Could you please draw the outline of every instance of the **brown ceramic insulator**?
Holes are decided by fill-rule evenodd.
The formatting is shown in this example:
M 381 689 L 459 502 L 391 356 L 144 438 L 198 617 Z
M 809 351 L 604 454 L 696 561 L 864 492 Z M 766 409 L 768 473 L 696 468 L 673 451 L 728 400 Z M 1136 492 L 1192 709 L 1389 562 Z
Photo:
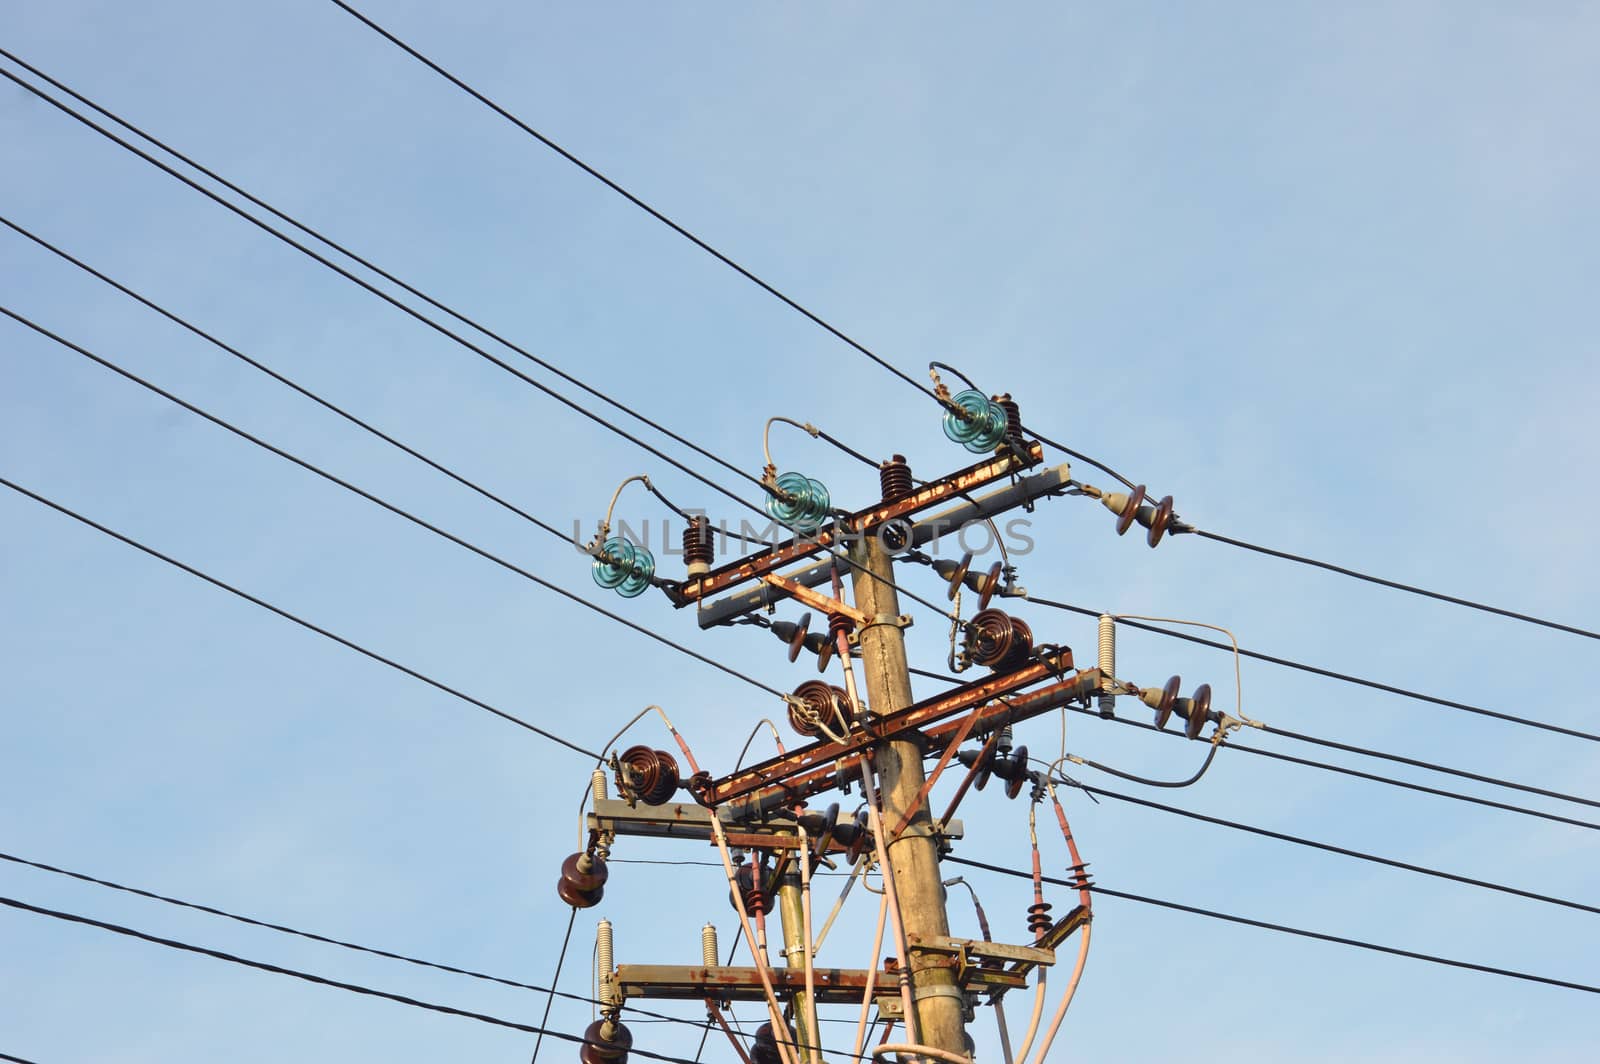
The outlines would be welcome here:
M 976 614 L 968 624 L 968 651 L 973 663 L 998 671 L 1004 671 L 1019 667 L 1028 660 L 1033 648 L 1033 636 L 1030 627 L 1023 621 L 996 609 L 985 609 Z
M 863 809 L 857 813 L 853 824 L 847 827 L 841 827 L 838 834 L 842 840 L 848 833 L 847 846 L 847 858 L 854 865 L 872 845 L 872 837 L 868 827 L 869 817 Z
M 977 589 L 979 596 L 978 607 L 980 611 L 988 608 L 993 597 L 999 589 L 1003 568 L 1002 563 L 996 561 L 980 581 Z
M 1156 506 L 1150 522 L 1147 537 L 1147 543 L 1152 548 L 1156 547 L 1169 527 L 1173 516 L 1173 497 L 1169 495 L 1163 497 Z
M 1160 700 L 1155 707 L 1155 726 L 1159 729 L 1164 729 L 1171 717 L 1174 705 L 1177 699 L 1181 680 L 1179 676 L 1173 675 L 1162 688 Z
M 683 532 L 683 549 L 685 564 L 692 569 L 697 563 L 708 567 L 714 562 L 715 554 L 711 524 L 706 516 L 695 516 L 690 518 Z
M 809 737 L 816 737 L 822 731 L 815 722 L 819 720 L 825 722 L 830 730 L 834 730 L 841 716 L 848 726 L 852 716 L 846 691 L 820 680 L 812 680 L 801 683 L 792 694 L 803 703 L 804 709 L 789 703 L 788 714 L 790 725 L 797 733 Z
M 1191 739 L 1197 739 L 1211 712 L 1212 692 L 1210 684 L 1201 684 L 1196 690 L 1191 700 L 1185 728 L 1186 736 Z
M 770 1021 L 758 1028 L 750 1046 L 750 1056 L 751 1064 L 782 1064 L 782 1058 Z
M 574 908 L 587 908 L 595 906 L 602 900 L 604 891 L 603 887 L 596 887 L 590 890 L 582 890 L 574 886 L 566 878 L 560 878 L 557 885 L 557 892 L 562 901 Z
M 680 777 L 676 760 L 670 753 L 640 745 L 628 748 L 619 758 L 630 786 L 639 799 L 649 805 L 661 805 L 669 801 L 678 788 Z
M 1046 902 L 1038 902 L 1028 906 L 1028 929 L 1037 938 L 1043 935 L 1053 925 L 1053 921 L 1048 914 L 1053 905 Z
M 832 845 L 838 825 L 838 819 L 840 812 L 840 805 L 836 802 L 830 804 L 821 816 L 820 830 L 815 833 L 814 852 L 818 857 L 825 856 Z
M 1023 438 L 1023 429 L 1019 406 L 1008 393 L 993 398 L 1005 413 L 1006 421 L 1006 437 L 1015 442 L 1021 442 Z
M 1116 521 L 1116 531 L 1119 536 L 1124 535 L 1132 526 L 1146 495 L 1146 488 L 1142 484 L 1135 487 L 1129 495 L 1128 500 Z
M 804 646 L 809 626 L 811 614 L 807 611 L 801 618 L 788 639 L 788 655 L 790 663 L 795 662 Z
M 994 773 L 1006 781 L 1005 795 L 1008 800 L 1013 800 L 1020 794 L 1023 787 L 1029 780 L 1028 767 L 1028 749 L 1026 745 L 1020 745 L 1012 752 L 996 762 Z
M 583 1036 L 585 1041 L 579 1052 L 580 1060 L 585 1064 L 623 1064 L 634 1042 L 628 1027 L 617 1021 L 596 1020 L 585 1029 Z M 606 1037 L 608 1022 L 611 1028 L 610 1037 Z
M 912 494 L 915 489 L 913 477 L 906 459 L 903 455 L 895 454 L 891 459 L 880 464 L 879 470 L 882 501 L 886 503 L 895 502 Z
M 581 891 L 590 891 L 603 887 L 608 878 L 608 868 L 606 862 L 600 857 L 579 852 L 571 855 L 563 862 L 561 870 L 561 880 Z M 586 856 L 589 870 L 584 872 L 582 865 Z
M 817 652 L 818 660 L 817 667 L 819 673 L 825 673 L 835 651 L 835 644 L 833 640 L 823 637 Z
M 992 740 L 984 742 L 977 750 L 962 751 L 959 756 L 959 761 L 971 771 L 974 786 L 980 791 L 985 788 L 992 774 L 996 753 L 996 745 Z
M 965 577 L 970 567 L 973 557 L 972 552 L 966 552 L 957 567 L 951 571 L 948 577 L 948 587 L 947 598 L 953 601 L 962 585 Z
M 854 622 L 844 614 L 835 613 L 829 615 L 829 635 L 836 638 L 840 634 L 848 635 L 854 629 Z

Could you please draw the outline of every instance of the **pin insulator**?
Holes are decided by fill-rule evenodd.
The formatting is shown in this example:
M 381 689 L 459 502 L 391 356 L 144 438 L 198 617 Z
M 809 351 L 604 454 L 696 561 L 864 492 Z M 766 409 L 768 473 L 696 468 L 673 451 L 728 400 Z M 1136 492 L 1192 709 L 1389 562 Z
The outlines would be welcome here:
M 1042 936 L 1054 923 L 1048 914 L 1053 906 L 1047 902 L 1038 902 L 1028 906 L 1028 928 L 1034 935 L 1036 939 Z
M 896 454 L 887 461 L 880 464 L 879 471 L 882 501 L 886 503 L 891 503 L 911 495 L 915 489 L 914 480 L 905 456 Z
M 1033 635 L 1029 626 L 1019 618 L 1015 618 L 997 609 L 985 609 L 974 615 L 967 627 L 967 654 L 974 663 L 998 671 L 1005 671 L 1019 667 L 1027 662 L 1033 650 Z
M 1006 428 L 1005 435 L 1007 439 L 1017 443 L 1023 442 L 1024 436 L 1019 406 L 1008 392 L 994 398 L 996 403 L 1004 413 Z
M 688 573 L 691 577 L 703 575 L 708 572 L 715 559 L 715 547 L 712 537 L 712 528 L 708 518 L 696 515 L 690 518 L 684 530 L 682 539 L 684 557 Z
M 630 791 L 641 801 L 653 806 L 667 803 L 676 791 L 680 780 L 679 770 L 675 758 L 668 752 L 639 745 L 629 748 L 619 757 L 620 775 L 619 783 L 625 791 Z

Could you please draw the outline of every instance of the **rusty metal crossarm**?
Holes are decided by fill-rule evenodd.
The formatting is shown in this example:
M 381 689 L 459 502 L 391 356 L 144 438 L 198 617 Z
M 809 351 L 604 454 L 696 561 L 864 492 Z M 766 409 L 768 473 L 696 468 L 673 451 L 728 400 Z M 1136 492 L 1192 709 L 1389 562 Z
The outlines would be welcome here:
M 796 802 L 828 788 L 817 781 L 835 777 L 843 769 L 853 767 L 870 747 L 884 738 L 914 729 L 925 730 L 955 715 L 1073 669 L 1071 649 L 1062 648 L 1018 669 L 972 682 L 857 727 L 841 741 L 824 740 L 795 749 L 716 780 L 704 781 L 694 791 L 695 799 L 710 808 L 737 801 L 736 816 L 758 815 L 762 810 Z M 1057 706 L 1089 692 L 1099 681 L 1099 670 L 1087 670 L 1060 681 L 1048 688 L 1054 700 L 1036 712 Z M 1012 705 L 1000 704 L 988 708 L 972 729 L 980 734 L 982 721 L 1008 713 L 1018 714 L 1015 700 Z M 950 732 L 934 728 L 929 738 L 946 737 L 961 724 L 951 721 Z M 740 801 L 757 792 L 762 792 L 760 803 Z
M 855 778 L 861 757 L 870 757 L 870 750 L 841 756 L 837 761 L 828 762 L 753 793 L 742 791 L 729 802 L 735 818 L 765 815 L 765 811 L 808 798 L 833 788 L 841 778 Z M 984 706 L 975 714 L 972 732 L 980 737 L 1010 723 L 1020 722 L 1066 704 L 1087 698 L 1096 688 L 1100 675 L 1098 669 L 1090 669 L 1021 697 Z M 961 724 L 962 720 L 950 720 L 926 730 L 925 734 L 934 745 L 947 740 Z M 960 821 L 950 821 L 943 831 L 951 838 L 952 825 L 959 825 Z
M 616 983 L 625 998 L 640 998 L 733 1001 L 764 1001 L 764 990 L 758 971 L 753 967 L 718 966 L 712 967 L 624 964 L 616 967 Z M 820 1004 L 858 1004 L 867 984 L 868 970 L 816 967 L 814 971 L 816 998 Z M 778 967 L 768 971 L 776 993 L 781 997 L 807 990 L 804 970 Z M 893 986 L 898 976 L 892 971 L 878 971 L 873 979 L 876 986 Z
M 1023 453 L 1027 459 L 1012 453 L 996 456 L 923 485 L 912 494 L 892 502 L 881 502 L 843 518 L 838 529 L 828 525 L 812 534 L 792 537 L 757 553 L 712 570 L 701 577 L 663 588 L 675 606 L 684 607 L 832 547 L 842 538 L 857 535 L 893 519 L 912 514 L 1043 462 L 1043 449 L 1038 443 L 1029 443 Z

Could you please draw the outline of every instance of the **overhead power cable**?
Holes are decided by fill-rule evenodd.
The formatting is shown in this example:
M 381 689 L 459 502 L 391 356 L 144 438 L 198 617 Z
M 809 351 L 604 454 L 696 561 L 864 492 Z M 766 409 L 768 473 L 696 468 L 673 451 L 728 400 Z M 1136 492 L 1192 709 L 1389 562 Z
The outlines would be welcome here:
M 329 0 L 334 4 L 468 95 L 484 105 L 676 233 L 925 396 L 932 392 L 898 367 L 653 206 L 475 88 L 343 0 Z M 1378 577 L 1333 564 L 1195 529 L 1194 534 L 1238 547 L 1327 570 L 1379 585 L 1600 641 L 1598 632 Z M 1105 472 L 1129 488 L 1133 483 L 1101 462 L 1035 434 L 1041 441 Z
M 1256 651 L 1240 648 L 1237 653 L 1241 656 L 1430 704 L 1600 743 L 1600 734 L 1493 710 L 1301 662 Z M 1131 628 L 1166 636 L 1209 647 L 1232 654 L 1235 649 L 1229 644 L 1196 635 L 1138 621 L 1116 617 L 1116 623 Z M 1097 618 L 1103 612 L 1064 602 L 1027 595 L 1024 600 L 1033 604 Z
M 273 227 L 157 159 L 9 71 L 0 69 L 3 76 L 71 117 L 266 232 L 552 398 L 649 453 L 734 502 L 766 518 L 765 511 L 673 457 L 539 381 Z M 945 616 L 939 605 L 902 587 L 829 547 L 827 551 L 845 565 L 895 589 L 910 599 Z M 682 443 L 715 459 L 714 455 L 615 402 L 611 403 Z M 722 459 L 716 460 L 766 490 L 760 479 Z M 33 73 L 36 69 L 0 47 L 0 54 Z M 178 158 L 185 158 L 150 136 L 145 138 Z M 568 376 L 594 395 L 603 394 Z M 39 72 L 42 79 L 59 84 Z M 98 112 L 110 113 L 91 103 Z M 496 335 L 474 325 L 487 335 Z
M 886 370 L 925 394 L 927 390 L 914 379 L 836 327 L 648 203 L 444 68 L 342 0 L 330 1 L 464 92 L 543 144 L 566 160 L 666 226 Z
M 1068 782 L 1094 796 L 1111 799 L 1190 819 L 1359 860 L 1540 902 L 1587 912 L 1600 914 L 1600 907 L 1489 881 L 1410 863 L 1307 838 L 1204 814 L 1195 811 L 1113 791 L 1072 780 Z
M 390 502 L 379 497 L 188 402 L 118 365 L 52 332 L 4 306 L 0 306 L 0 312 L 63 346 L 141 386 L 204 419 L 292 463 L 544 588 L 733 677 L 781 698 L 782 692 L 733 668 L 667 638 L 644 626 L 603 608 L 522 567 L 435 525 Z M 590 756 L 599 756 L 572 746 Z
M 193 567 L 10 480 L 0 476 L 0 485 L 16 492 L 87 526 L 281 617 L 452 696 L 590 758 L 601 756 L 542 728 L 374 651 Z
M 1095 884 L 1089 887 L 1095 894 L 1164 908 L 1237 924 L 1450 967 L 1600 995 L 1600 987 L 1552 977 L 1428 954 L 1396 947 L 1256 919 L 1112 889 Z M 943 860 L 1009 876 L 1030 879 L 1031 873 L 985 862 L 952 856 Z M 1042 881 L 1078 890 L 1078 882 L 1047 876 Z
M 1307 759 L 1284 753 L 1249 746 L 1231 739 L 1226 745 L 1228 749 L 1326 771 L 1449 799 L 1496 809 L 1587 829 L 1600 830 L 1599 823 L 1428 786 L 1330 763 Z M 1114 723 L 1140 728 L 1173 738 L 1184 738 L 1183 733 L 1160 730 L 1149 724 L 1118 716 L 1109 719 Z M 913 667 L 909 669 L 912 674 L 952 684 L 962 683 L 959 679 L 928 670 Z M 1103 720 L 1097 711 L 1069 705 L 1067 710 Z M 1373 752 L 1374 755 L 1405 763 L 1411 759 Z M 1289 738 L 1302 738 L 1297 734 L 1273 730 Z M 1341 748 L 1344 744 L 1324 742 L 1320 744 Z M 1472 774 L 1460 772 L 1456 774 L 1474 778 Z M 1500 782 L 1493 778 L 1483 777 L 1488 782 Z
M 566 1032 L 445 1005 L 245 957 L 227 952 L 155 935 L 129 927 L 76 914 L 35 905 L 13 898 L 0 896 L 0 905 L 16 910 L 84 926 L 92 927 L 141 941 L 319 985 L 435 1012 L 578 1044 L 592 1044 L 584 1037 Z M 629 1052 L 646 1058 L 678 1064 L 694 1064 L 686 1058 L 660 1054 L 634 1047 Z
M 550 534 L 571 543 L 568 535 L 504 498 L 440 463 L 275 370 L 65 251 L 11 219 L 0 214 L 0 223 L 71 264 L 131 298 L 228 354 L 263 373 L 342 418 Z
M 6 1053 L 0 1052 L 0 1061 L 14 1062 L 14 1064 L 38 1064 L 36 1062 Z
M 1592 639 L 1600 640 L 1599 632 L 1463 598 L 1376 576 L 1331 563 L 1292 553 L 1254 544 L 1198 528 L 1192 533 L 1200 537 L 1270 556 L 1325 570 L 1377 585 Z
M 267 212 L 399 288 L 503 346 L 581 390 L 745 479 L 760 483 L 751 474 L 594 387 L 392 273 L 315 228 L 304 223 L 56 79 L 2 47 L 0 54 L 45 82 L 259 208 Z M 191 186 L 261 227 L 260 222 L 191 182 Z M 308 254 L 314 253 L 291 242 L 291 246 Z M 263 226 L 280 239 L 288 240 L 274 230 Z M 118 144 L 137 152 L 133 147 L 118 140 Z M 105 132 L 90 123 L 90 127 L 106 136 Z M 167 171 L 187 183 L 186 177 Z M 479 351 L 480 355 L 493 361 L 493 357 Z M 162 165 L 140 154 L 155 165 Z
M 74 119 L 305 255 L 558 402 L 642 449 L 731 500 L 764 515 L 762 510 L 690 467 L 535 378 L 296 240 L 141 149 L 8 70 L 0 69 L 0 74 Z M 0 54 L 20 65 L 25 65 L 1 47 Z M 745 478 L 755 480 L 749 473 L 740 472 Z
M 15 855 L 0 852 L 0 860 L 154 901 L 219 917 L 242 924 L 348 950 L 474 979 L 593 1005 L 603 1004 L 598 999 L 557 989 L 498 976 L 356 943 L 236 913 L 201 903 L 190 901 Z M 631 1014 L 698 1028 L 706 1027 L 705 1022 L 664 1014 L 625 1003 L 620 1007 Z
M 1334 764 L 1302 758 L 1278 751 L 1263 749 L 1231 740 L 1225 744 L 1229 750 L 1350 776 L 1405 789 L 1588 829 L 1600 830 L 1600 823 L 1578 819 L 1527 807 L 1517 806 L 1472 795 L 1444 790 L 1421 784 Z M 1112 717 L 1113 722 L 1153 732 L 1176 739 L 1185 739 L 1183 733 L 1166 731 L 1145 723 L 1121 717 Z M 1097 711 L 1081 707 L 1069 706 L 1070 711 L 1102 719 Z

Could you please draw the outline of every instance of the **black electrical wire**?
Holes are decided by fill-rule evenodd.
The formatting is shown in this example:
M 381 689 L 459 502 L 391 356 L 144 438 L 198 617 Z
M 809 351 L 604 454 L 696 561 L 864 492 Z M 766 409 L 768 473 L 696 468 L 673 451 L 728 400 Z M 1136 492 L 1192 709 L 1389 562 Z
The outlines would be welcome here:
M 1600 641 L 1600 632 L 1586 629 L 1522 613 L 1384 578 L 1316 559 L 1250 543 L 1201 529 L 1193 529 L 1194 535 L 1262 554 L 1325 570 L 1377 585 L 1588 638 Z
M 317 625 L 95 521 L 65 506 L 0 476 L 0 485 L 10 489 L 64 515 L 281 617 L 450 695 L 522 727 L 560 745 L 592 759 L 601 756 L 524 720 Z
M 548 1025 L 550 1012 L 557 993 L 557 988 L 568 950 L 578 908 L 572 907 L 569 917 L 569 922 L 564 935 L 547 996 L 543 1015 L 540 1022 L 541 1027 Z M 536 1064 L 543 1040 L 543 1031 L 537 1037 L 529 1064 Z
M 1423 760 L 1311 736 L 1263 723 L 1260 730 L 1292 740 L 1416 767 L 1506 788 L 1592 807 L 1600 808 L 1600 801 L 1441 765 Z
M 765 511 L 641 439 L 563 395 L 321 255 L 157 159 L 9 71 L 0 69 L 1 75 L 106 138 L 333 271 L 585 417 L 616 434 L 733 501 L 766 518 Z M 945 613 L 938 605 L 899 586 L 829 547 L 828 552 L 847 565 L 945 617 Z M 606 400 L 693 449 L 716 457 L 610 399 Z M 54 85 L 60 84 L 1 47 L 0 54 Z M 754 476 L 720 459 L 714 459 L 766 490 L 767 486 Z M 186 158 L 154 138 L 142 133 L 138 134 L 179 159 Z M 87 101 L 98 112 L 109 114 L 105 109 Z M 119 123 L 137 132 L 137 128 L 116 118 Z M 61 90 L 81 99 L 79 95 L 62 86 Z M 494 335 L 481 327 L 473 325 L 486 335 Z M 351 254 L 354 261 L 365 262 Z M 331 247 L 339 246 L 324 240 Z
M 264 210 L 387 281 L 589 394 L 740 476 L 759 484 L 758 480 L 740 468 L 645 416 L 414 286 L 310 226 L 303 223 L 54 78 L 1 47 L 0 54 L 47 83 L 254 205 Z M 218 200 L 245 217 L 249 217 L 224 201 Z
M 1536 892 L 1388 858 L 1365 852 L 1213 816 L 1135 796 L 1122 794 L 1076 781 L 1066 781 L 1096 797 L 1109 798 L 1163 812 L 1276 840 L 1419 874 L 1512 895 L 1535 901 L 1592 913 L 1600 914 L 1600 907 Z
M 628 201 L 857 351 L 918 390 L 928 394 L 917 381 L 780 290 L 708 243 L 495 102 L 342 0 L 330 1 L 464 92 L 492 110 Z
M 0 1061 L 14 1062 L 14 1064 L 37 1064 L 37 1062 L 5 1053 L 0 1052 Z
M 1294 927 L 1112 889 L 1095 884 L 1088 888 L 1096 894 L 1174 910 L 1218 920 L 1435 964 L 1600 995 L 1600 987 L 1541 975 L 1438 956 L 1341 936 Z M 1031 879 L 1030 873 L 998 865 L 948 855 L 943 860 L 1010 876 Z M 1042 880 L 1054 885 L 1079 889 L 1079 882 L 1046 876 Z
M 198 416 L 423 528 L 540 586 L 729 675 L 782 698 L 782 692 L 733 668 L 675 642 L 644 626 L 606 609 L 403 509 L 190 403 L 116 364 L 54 333 L 4 306 L 0 306 L 0 312 L 63 346 L 145 388 Z
M 599 1004 L 598 1000 L 582 995 L 559 991 L 553 984 L 547 987 L 484 973 L 339 939 L 316 933 L 239 914 L 201 903 L 185 900 L 11 854 L 0 853 L 0 860 L 170 905 L 219 917 L 245 925 L 264 929 L 340 948 L 474 979 L 590 1004 Z M 642 1009 L 624 1003 L 623 1008 L 631 1013 L 699 1027 L 699 1022 Z
M 1143 777 L 1114 768 L 1095 761 L 1079 758 L 1076 762 L 1122 779 L 1153 787 L 1175 789 L 1187 787 L 1197 782 L 1204 776 L 1211 765 L 1221 744 L 1216 742 L 1211 742 L 1206 757 L 1197 771 L 1189 777 L 1180 781 L 1166 781 Z
M 136 301 L 217 348 L 268 376 L 326 409 L 541 529 L 570 543 L 570 537 L 553 526 L 424 454 L 275 370 L 102 272 L 1 214 L 0 223 L 62 259 Z M 658 497 L 671 508 L 671 504 L 657 493 Z
M 764 511 L 684 464 L 481 347 L 275 228 L 103 127 L 9 71 L 0 68 L 0 74 L 76 120 L 266 232 L 486 360 L 492 363 L 565 406 L 643 449 L 728 498 L 765 516 Z M 7 51 L 0 47 L 0 54 L 25 66 Z M 740 470 L 741 475 L 759 484 L 759 480 Z
M 158 936 L 129 927 L 76 914 L 35 905 L 13 898 L 0 896 L 0 904 L 9 908 L 71 923 L 100 929 L 148 943 L 212 958 L 254 969 L 413 1007 L 534 1034 L 546 1034 L 555 1039 L 578 1044 L 596 1044 L 579 1035 L 431 1002 L 245 957 L 223 951 Z M 694 1064 L 686 1058 L 655 1053 L 635 1046 L 628 1052 L 651 1059 L 680 1064 Z
M 1226 744 L 1230 751 L 1236 751 L 1346 775 L 1392 786 L 1588 829 L 1600 830 L 1600 824 L 1526 807 L 1517 806 L 1472 795 L 1445 790 L 1347 767 L 1303 758 L 1281 752 L 1249 746 L 1230 739 Z M 1121 717 L 1112 717 L 1113 722 L 1158 733 L 1162 735 L 1180 739 L 1186 738 L 1181 732 L 1169 732 L 1141 722 Z M 1097 711 L 1081 707 L 1067 706 L 1070 711 L 1100 718 Z
M 1439 706 L 1586 740 L 1600 742 L 1600 734 L 1506 713 L 1456 701 L 1256 651 L 1240 648 L 1238 655 L 1261 661 Z M 1230 644 L 1144 622 L 1117 618 L 1116 622 L 1127 627 L 1170 637 L 1231 653 L 1235 650 Z M 1021 597 L 1029 603 L 1097 618 L 1102 612 L 1064 602 L 1026 595 Z
M 1341 766 L 1248 746 L 1231 740 L 1226 744 L 1230 749 L 1360 778 L 1433 795 L 1579 827 L 1600 830 L 1600 824 L 1534 809 L 1409 782 Z M 1271 728 L 1274 733 L 1290 738 L 1350 751 L 1367 753 L 1375 757 L 1434 769 L 1441 772 L 1524 790 L 1531 789 L 1514 783 L 1403 757 L 1327 741 Z M 1158 732 L 1165 736 L 1184 738 L 1183 733 L 1166 731 L 1123 717 L 1112 717 L 1112 722 Z M 928 670 L 910 667 L 912 674 L 952 684 L 963 683 L 960 679 Z M 1100 718 L 1097 711 L 1068 705 L 1070 711 Z M 1552 792 L 1555 797 L 1572 797 Z M 1571 798 L 1580 803 L 1587 799 Z

